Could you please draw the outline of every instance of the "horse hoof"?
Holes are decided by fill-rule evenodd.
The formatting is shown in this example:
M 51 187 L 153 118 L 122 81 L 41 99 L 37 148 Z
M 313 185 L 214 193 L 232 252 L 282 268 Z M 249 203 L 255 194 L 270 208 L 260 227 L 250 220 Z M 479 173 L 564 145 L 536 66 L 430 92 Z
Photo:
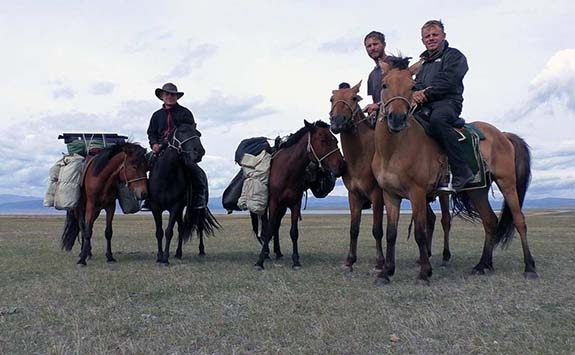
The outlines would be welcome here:
M 264 269 L 263 265 L 254 265 L 254 270 L 257 271 L 263 271 Z
M 474 268 L 473 270 L 472 268 L 471 274 L 474 275 L 485 275 L 485 270 L 481 268 L 482 269 L 478 268 Z
M 380 287 L 382 287 L 390 283 L 390 281 L 389 277 L 385 276 L 378 276 L 374 281 L 375 286 Z
M 416 285 L 419 286 L 430 286 L 430 281 L 427 279 L 418 278 L 416 281 Z
M 177 254 L 173 256 L 176 257 L 174 258 L 181 260 L 182 259 L 182 255 L 180 253 L 179 255 Z
M 538 279 L 538 274 L 535 272 L 524 272 L 524 275 L 525 279 L 530 280 L 534 280 Z
M 281 253 L 280 255 L 276 255 L 276 260 L 278 261 L 283 259 L 283 255 Z
M 441 261 L 440 267 L 445 268 L 449 267 L 449 261 L 447 260 L 442 260 L 442 263 Z
M 302 266 L 300 265 L 293 265 L 292 268 L 294 271 L 298 271 L 302 269 Z
M 77 262 L 77 265 L 80 267 L 86 267 L 87 265 L 86 261 L 83 261 L 81 260 Z
M 201 257 L 205 256 L 206 255 L 205 252 L 200 252 L 198 255 Z
M 341 267 L 344 272 L 351 273 L 353 272 L 353 268 L 352 265 L 347 265 L 345 264 L 341 266 Z
M 165 261 L 161 261 L 159 264 L 160 267 L 167 267 L 169 266 L 169 262 Z
M 116 263 L 117 261 L 113 258 L 111 258 L 107 260 L 107 263 Z

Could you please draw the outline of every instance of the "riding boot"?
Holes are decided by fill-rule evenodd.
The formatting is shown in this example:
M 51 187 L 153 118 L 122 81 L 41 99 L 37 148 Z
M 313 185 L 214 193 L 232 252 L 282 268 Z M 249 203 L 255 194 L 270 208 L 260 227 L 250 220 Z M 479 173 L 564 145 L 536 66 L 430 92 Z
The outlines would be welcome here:
M 208 204 L 209 197 L 208 182 L 207 177 L 204 171 L 196 164 L 192 165 L 194 166 L 188 167 L 189 173 L 190 178 L 192 183 L 192 204 L 193 208 L 197 209 L 206 208 Z

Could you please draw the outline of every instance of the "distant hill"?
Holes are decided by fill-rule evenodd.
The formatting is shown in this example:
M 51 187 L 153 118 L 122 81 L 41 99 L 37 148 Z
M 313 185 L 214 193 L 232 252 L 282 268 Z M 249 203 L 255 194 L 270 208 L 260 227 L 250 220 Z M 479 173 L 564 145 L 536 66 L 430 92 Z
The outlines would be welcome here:
M 53 208 L 47 208 L 43 206 L 43 199 L 36 197 L 4 194 L 0 194 L 0 214 L 41 214 L 64 213 Z M 310 193 L 307 201 L 307 210 L 348 210 L 348 198 L 344 196 L 331 196 L 321 199 L 314 198 Z M 545 198 L 541 199 L 529 199 L 525 201 L 524 208 L 529 209 L 547 209 L 570 208 L 575 208 L 575 199 L 557 198 Z M 209 200 L 209 207 L 215 213 L 224 213 L 221 203 L 221 197 L 214 197 Z M 407 210 L 412 208 L 408 200 L 403 200 L 400 208 Z M 500 209 L 501 205 L 501 200 L 492 200 L 491 203 L 494 209 Z M 436 201 L 432 206 L 432 208 L 439 210 L 439 205 Z M 306 202 L 302 201 L 302 209 Z

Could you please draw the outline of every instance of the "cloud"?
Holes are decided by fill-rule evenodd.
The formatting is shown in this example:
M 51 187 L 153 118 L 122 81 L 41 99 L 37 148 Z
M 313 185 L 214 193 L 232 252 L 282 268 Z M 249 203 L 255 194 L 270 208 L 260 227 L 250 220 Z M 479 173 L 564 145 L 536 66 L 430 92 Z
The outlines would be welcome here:
M 195 115 L 199 117 L 203 117 L 205 121 L 201 122 L 203 127 L 209 127 L 224 124 L 230 124 L 240 122 L 245 122 L 273 114 L 277 111 L 268 107 L 259 107 L 264 103 L 265 98 L 259 95 L 247 97 L 240 97 L 226 96 L 218 92 L 214 92 L 206 99 L 199 102 L 193 102 L 191 106 Z
M 361 49 L 362 40 L 358 37 L 350 37 L 348 38 L 341 38 L 326 42 L 321 43 L 318 49 L 323 52 L 324 51 L 336 53 L 352 53 L 357 51 Z
M 112 93 L 115 88 L 115 84 L 111 82 L 98 82 L 91 85 L 89 90 L 91 94 L 98 95 L 106 95 Z
M 75 95 L 74 91 L 70 88 L 60 88 L 53 90 L 52 95 L 53 99 L 72 99 Z
M 205 60 L 209 58 L 215 54 L 217 50 L 217 46 L 210 44 L 203 44 L 193 47 L 189 40 L 187 46 L 182 55 L 181 54 L 177 56 L 182 58 L 179 61 L 166 75 L 160 76 L 159 81 L 170 81 L 176 78 L 181 78 L 187 76 L 191 73 L 193 68 L 199 68 Z

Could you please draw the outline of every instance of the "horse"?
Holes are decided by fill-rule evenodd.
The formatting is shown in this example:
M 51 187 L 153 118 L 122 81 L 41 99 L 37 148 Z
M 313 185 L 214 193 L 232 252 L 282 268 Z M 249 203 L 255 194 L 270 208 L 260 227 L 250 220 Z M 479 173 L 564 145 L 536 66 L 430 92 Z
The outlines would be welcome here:
M 293 264 L 292 268 L 296 270 L 301 268 L 298 249 L 298 221 L 301 215 L 301 202 L 305 189 L 304 172 L 310 162 L 317 162 L 320 168 L 324 168 L 336 176 L 341 176 L 345 168 L 343 157 L 338 147 L 337 138 L 330 132 L 328 123 L 318 121 L 312 124 L 304 120 L 304 127 L 293 134 L 283 143 L 279 147 L 272 159 L 269 184 L 268 223 L 264 223 L 263 243 L 259 258 L 254 266 L 256 270 L 264 270 L 264 260 L 269 256 L 269 243 L 272 237 L 278 235 L 281 221 L 289 207 L 291 214 L 291 224 L 290 235 L 293 247 L 292 260 Z
M 186 124 L 181 124 L 169 133 L 165 147 L 156 159 L 149 178 L 150 205 L 155 223 L 158 252 L 156 261 L 165 266 L 169 265 L 170 245 L 173 235 L 173 231 L 176 221 L 178 225 L 178 245 L 175 256 L 178 260 L 182 258 L 182 244 L 191 238 L 191 234 L 195 231 L 199 238 L 199 255 L 205 255 L 203 239 L 204 233 L 208 235 L 213 234 L 214 228 L 218 229 L 220 226 L 206 206 L 194 206 L 191 194 L 193 188 L 189 171 L 194 169 L 196 164 L 200 162 L 205 152 L 200 140 L 201 135 L 194 125 Z M 166 209 L 169 213 L 169 219 L 164 233 L 162 223 L 162 214 Z M 165 235 L 165 249 L 162 241 Z
M 116 200 L 118 196 L 118 184 L 126 184 L 138 200 L 144 200 L 147 195 L 147 179 L 146 174 L 148 166 L 145 156 L 146 150 L 137 144 L 129 143 L 119 143 L 102 150 L 88 161 L 84 173 L 79 204 L 76 208 L 67 212 L 64 230 L 61 239 L 61 247 L 67 251 L 71 250 L 80 231 L 82 232 L 82 246 L 78 265 L 87 266 L 86 259 L 92 256 L 91 249 L 91 240 L 94 222 L 98 217 L 102 209 L 106 210 L 106 220 L 105 237 L 107 242 L 106 257 L 109 263 L 116 262 L 112 254 L 111 241 L 113 232 L 112 223 L 116 207 Z
M 387 247 L 384 268 L 377 276 L 376 282 L 387 283 L 395 270 L 395 245 L 401 198 L 407 198 L 411 201 L 416 240 L 420 256 L 420 269 L 417 281 L 428 285 L 432 270 L 428 255 L 426 220 L 426 198 L 434 194 L 438 182 L 446 167 L 446 156 L 436 141 L 427 135 L 421 125 L 416 122 L 413 116 L 412 96 L 414 88 L 413 76 L 420 67 L 419 63 L 409 67 L 409 58 L 399 58 L 390 64 L 381 62 L 380 66 L 385 73 L 383 77 L 382 104 L 375 130 L 375 154 L 372 163 L 372 170 L 382 190 L 387 212 Z M 531 175 L 529 146 L 523 139 L 512 133 L 504 133 L 490 124 L 480 121 L 472 123 L 485 134 L 485 139 L 480 141 L 480 152 L 493 179 L 503 194 L 504 201 L 500 219 L 496 215 L 489 204 L 488 193 L 490 186 L 480 189 L 463 191 L 453 196 L 456 205 L 462 206 L 461 211 L 469 217 L 480 217 L 485 233 L 484 248 L 479 262 L 472 270 L 472 274 L 482 274 L 493 269 L 492 257 L 493 249 L 500 244 L 504 246 L 511 240 L 516 228 L 520 235 L 525 263 L 524 276 L 528 279 L 537 278 L 535 263 L 528 245 L 525 219 L 521 209 L 530 180 Z
M 356 86 L 332 91 L 330 115 L 330 121 L 331 131 L 335 134 L 340 134 L 343 154 L 347 164 L 346 171 L 343 176 L 344 184 L 347 188 L 351 220 L 350 221 L 350 244 L 348 254 L 343 267 L 351 272 L 357 259 L 357 247 L 362 211 L 371 204 L 373 213 L 372 234 L 376 242 L 376 261 L 375 270 L 383 270 L 384 257 L 382 248 L 383 228 L 383 211 L 384 207 L 382 191 L 372 171 L 371 166 L 375 151 L 374 140 L 374 131 L 359 104 L 361 99 L 358 94 L 361 86 L 361 80 Z M 444 245 L 442 257 L 442 266 L 447 266 L 451 257 L 449 246 L 449 234 L 451 226 L 451 217 L 449 207 L 449 196 L 442 194 L 439 198 L 442 214 L 441 221 L 444 233 Z M 431 243 L 436 219 L 435 212 L 428 206 L 428 255 L 431 256 Z

